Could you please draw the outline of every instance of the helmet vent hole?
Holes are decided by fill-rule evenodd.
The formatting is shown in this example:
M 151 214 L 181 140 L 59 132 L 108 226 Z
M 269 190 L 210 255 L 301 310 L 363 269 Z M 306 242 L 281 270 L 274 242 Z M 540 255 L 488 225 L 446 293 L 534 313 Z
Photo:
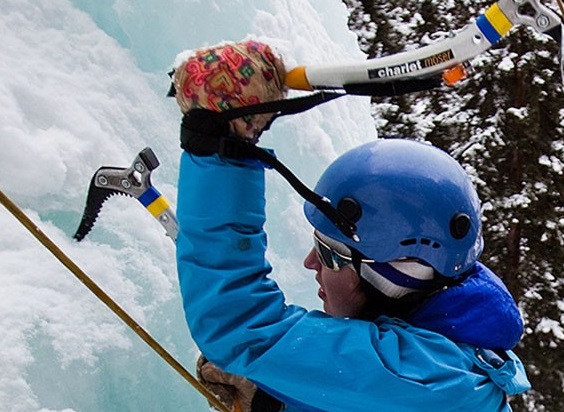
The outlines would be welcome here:
M 426 238 L 417 239 L 415 238 L 408 238 L 410 239 L 401 240 L 400 245 L 405 246 L 410 246 L 419 243 L 426 246 L 430 246 L 435 249 L 437 249 L 441 247 L 442 246 L 438 243 Z
M 401 241 L 400 244 L 403 246 L 408 246 L 413 245 L 417 243 L 417 239 L 413 238 L 409 239 L 406 239 Z

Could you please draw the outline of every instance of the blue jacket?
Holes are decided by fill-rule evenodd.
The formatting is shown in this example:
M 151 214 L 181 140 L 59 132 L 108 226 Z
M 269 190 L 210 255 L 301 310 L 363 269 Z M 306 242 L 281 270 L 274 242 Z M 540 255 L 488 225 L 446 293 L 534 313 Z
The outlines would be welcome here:
M 508 350 L 514 348 L 520 339 L 523 332 L 523 322 L 516 303 L 502 281 L 488 268 L 478 262 L 473 265 L 463 282 L 433 295 L 420 307 L 408 316 L 407 320 L 410 324 L 440 333 L 457 342 L 469 343 L 475 346 L 484 348 Z
M 521 362 L 509 351 L 507 361 L 497 369 L 477 355 L 475 346 L 455 342 L 440 334 L 383 316 L 373 322 L 333 318 L 323 313 L 285 304 L 283 293 L 268 276 L 272 268 L 265 259 L 266 235 L 262 227 L 265 221 L 264 174 L 262 166 L 256 163 L 228 163 L 215 156 L 197 158 L 183 152 L 181 160 L 177 211 L 180 229 L 177 241 L 177 260 L 180 285 L 187 322 L 195 342 L 207 358 L 228 372 L 245 376 L 287 404 L 288 411 L 466 411 L 510 411 L 505 395 L 520 393 L 529 387 Z

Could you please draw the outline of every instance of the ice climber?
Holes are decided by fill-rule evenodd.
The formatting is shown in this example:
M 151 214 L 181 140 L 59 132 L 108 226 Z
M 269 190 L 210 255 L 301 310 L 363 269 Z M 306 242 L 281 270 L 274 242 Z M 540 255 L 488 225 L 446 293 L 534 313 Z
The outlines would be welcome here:
M 225 156 L 199 147 L 199 143 L 221 137 L 224 144 L 244 139 L 253 144 L 270 117 L 248 115 L 231 122 L 223 132 L 216 125 L 194 120 L 198 108 L 216 112 L 284 98 L 284 66 L 265 44 L 249 41 L 203 49 L 191 54 L 177 67 L 173 78 L 176 93 L 185 121 L 178 190 L 178 215 L 177 264 L 186 318 L 193 338 L 205 357 L 199 360 L 199 377 L 235 410 L 250 411 L 459 411 L 484 412 L 511 411 L 507 398 L 530 388 L 522 364 L 511 350 L 520 339 L 523 325 L 517 306 L 501 280 L 478 260 L 483 248 L 479 197 L 462 167 L 450 156 L 436 147 L 406 139 L 381 139 L 356 147 L 336 159 L 320 177 L 314 191 L 328 199 L 341 216 L 355 225 L 354 237 L 344 232 L 312 203 L 305 202 L 305 215 L 313 227 L 313 250 L 305 257 L 304 266 L 314 271 L 324 312 L 286 304 L 284 295 L 269 275 L 271 268 L 266 258 L 264 166 L 260 160 Z

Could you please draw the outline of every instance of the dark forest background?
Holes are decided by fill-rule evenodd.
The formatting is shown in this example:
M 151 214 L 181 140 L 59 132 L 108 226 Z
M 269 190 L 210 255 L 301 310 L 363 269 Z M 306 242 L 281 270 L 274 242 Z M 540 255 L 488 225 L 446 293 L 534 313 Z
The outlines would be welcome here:
M 564 92 L 559 70 L 559 46 L 551 39 L 525 27 L 513 28 L 505 39 L 472 62 L 474 68 L 468 79 L 456 85 L 392 98 L 373 98 L 372 112 L 380 137 L 399 136 L 428 141 L 446 150 L 462 163 L 473 178 L 483 203 L 485 250 L 481 260 L 502 277 L 518 302 L 525 321 L 525 333 L 521 343 L 515 350 L 524 362 L 534 389 L 512 400 L 513 411 L 564 412 Z M 472 21 L 493 2 L 476 0 L 470 1 L 343 0 L 350 12 L 349 27 L 357 34 L 360 46 L 369 58 L 380 57 L 439 40 Z

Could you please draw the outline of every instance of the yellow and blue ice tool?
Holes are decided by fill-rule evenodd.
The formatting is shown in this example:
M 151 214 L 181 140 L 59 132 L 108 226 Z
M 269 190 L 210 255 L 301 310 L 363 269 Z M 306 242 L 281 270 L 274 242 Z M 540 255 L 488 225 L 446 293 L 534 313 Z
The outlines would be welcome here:
M 290 89 L 305 90 L 343 90 L 346 94 L 375 95 L 390 95 L 401 94 L 401 86 L 407 84 L 407 89 L 417 89 L 417 84 L 433 78 L 452 84 L 463 78 L 470 60 L 487 50 L 510 32 L 511 28 L 518 25 L 526 25 L 541 33 L 547 34 L 563 46 L 562 33 L 562 18 L 556 12 L 541 4 L 539 0 L 500 0 L 491 6 L 473 22 L 448 37 L 426 46 L 400 53 L 359 62 L 348 62 L 295 67 L 287 73 L 285 83 Z
M 151 148 L 147 147 L 137 154 L 130 168 L 104 167 L 99 168 L 92 178 L 87 197 L 85 209 L 79 227 L 73 237 L 80 242 L 92 229 L 104 202 L 113 195 L 119 194 L 133 197 L 137 199 L 165 229 L 167 235 L 175 242 L 178 230 L 177 219 L 168 202 L 164 197 L 151 183 L 151 173 L 160 163 Z

